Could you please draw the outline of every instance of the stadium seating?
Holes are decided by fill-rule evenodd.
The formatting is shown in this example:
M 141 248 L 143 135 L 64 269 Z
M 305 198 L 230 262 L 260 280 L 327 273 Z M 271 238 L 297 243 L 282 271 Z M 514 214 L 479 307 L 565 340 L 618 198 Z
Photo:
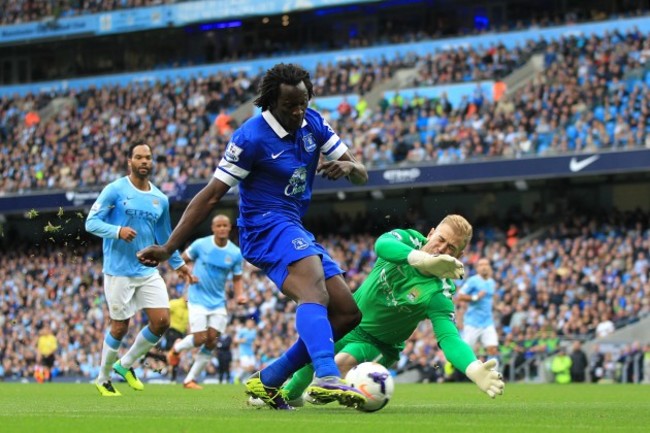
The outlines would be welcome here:
M 99 1 L 95 0 L 85 0 L 77 2 L 64 2 L 62 7 L 49 0 L 8 0 L 2 2 L 2 7 L 0 7 L 0 25 L 13 24 L 40 20 L 46 17 L 58 16 L 59 17 L 67 17 L 104 12 L 108 11 L 162 4 L 163 0 L 103 0 Z
M 342 136 L 370 168 L 393 163 L 448 163 L 492 156 L 511 158 L 523 155 L 540 155 L 638 147 L 649 143 L 643 107 L 647 106 L 648 86 L 643 80 L 621 81 L 626 72 L 640 68 L 649 44 L 647 36 L 636 30 L 616 35 L 571 37 L 558 42 L 538 41 L 550 53 L 567 53 L 562 56 L 551 56 L 546 71 L 520 90 L 498 101 L 491 100 L 489 82 L 475 88 L 466 99 L 455 92 L 451 101 L 440 100 L 441 90 L 407 89 L 401 92 L 403 101 L 399 107 L 393 103 L 394 93 L 387 93 L 384 101 L 360 116 L 355 112 L 343 119 L 329 109 L 343 97 L 322 101 L 336 131 L 350 131 Z M 45 94 L 3 99 L 0 132 L 3 144 L 0 156 L 1 190 L 11 192 L 56 188 L 69 189 L 101 185 L 123 173 L 126 168 L 118 148 L 153 122 L 161 133 L 155 139 L 158 168 L 155 181 L 160 184 L 172 182 L 181 171 L 188 180 L 208 178 L 221 155 L 229 136 L 218 133 L 212 125 L 220 109 L 228 110 L 252 97 L 259 76 L 220 73 L 205 79 L 180 80 L 165 83 L 68 92 L 58 96 L 74 100 L 77 109 L 63 110 L 53 117 L 40 119 L 38 112 L 53 100 Z M 408 66 L 400 58 L 383 65 L 344 61 L 336 65 L 319 65 L 314 76 L 315 89 L 321 96 L 351 92 L 350 98 L 353 102 L 378 83 L 390 78 L 398 69 Z M 420 158 L 406 158 L 413 145 L 407 125 L 412 122 L 418 126 L 417 138 L 425 152 Z M 597 66 L 586 59 L 600 56 L 602 48 L 617 42 L 617 55 Z M 127 107 L 115 107 L 114 101 L 128 95 L 137 102 Z M 584 87 L 576 84 L 578 76 L 585 79 Z M 378 159 L 378 152 L 387 155 Z

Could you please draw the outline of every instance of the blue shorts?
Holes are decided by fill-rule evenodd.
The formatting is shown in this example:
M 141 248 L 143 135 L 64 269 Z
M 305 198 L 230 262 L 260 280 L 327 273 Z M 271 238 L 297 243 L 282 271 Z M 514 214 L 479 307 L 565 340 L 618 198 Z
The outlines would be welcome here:
M 268 226 L 251 228 L 239 227 L 240 246 L 243 257 L 248 261 L 265 272 L 270 279 L 281 289 L 288 274 L 288 266 L 293 263 L 306 257 L 317 255 L 321 257 L 325 279 L 344 273 L 337 263 L 332 259 L 323 246 L 317 243 L 313 235 L 300 225 L 292 221 L 280 220 Z

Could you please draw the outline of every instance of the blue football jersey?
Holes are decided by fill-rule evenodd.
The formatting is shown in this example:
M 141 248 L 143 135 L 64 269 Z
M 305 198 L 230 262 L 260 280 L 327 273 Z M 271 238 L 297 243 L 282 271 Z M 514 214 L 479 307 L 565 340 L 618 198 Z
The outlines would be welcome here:
M 293 134 L 289 134 L 280 124 L 269 111 L 265 111 L 247 121 L 234 133 L 213 176 L 232 187 L 239 184 L 240 202 L 240 214 L 237 222 L 239 226 L 247 227 L 264 225 L 276 218 L 287 218 L 298 222 L 307 210 L 311 197 L 313 180 L 321 153 L 328 160 L 337 160 L 347 151 L 347 147 L 320 114 L 312 109 L 308 109 L 301 128 Z
M 243 258 L 239 248 L 229 240 L 225 247 L 219 247 L 214 240 L 214 236 L 207 236 L 196 240 L 186 250 L 187 255 L 195 262 L 192 273 L 199 279 L 198 283 L 189 286 L 189 303 L 201 305 L 209 309 L 214 309 L 226 306 L 225 291 L 225 286 L 229 275 L 240 276 L 242 272 Z
M 139 190 L 133 185 L 128 177 L 123 177 L 108 184 L 101 192 L 91 209 L 87 217 L 85 226 L 87 231 L 103 239 L 103 272 L 113 276 L 141 277 L 150 275 L 156 272 L 155 268 L 144 266 L 138 261 L 136 254 L 139 250 L 154 244 L 164 244 L 168 239 L 171 233 L 171 227 L 168 198 L 156 187 L 150 183 L 150 191 Z M 130 227 L 136 231 L 137 235 L 130 243 L 118 238 L 120 227 Z M 168 261 L 175 270 L 185 264 L 177 250 Z
M 255 356 L 254 346 L 255 340 L 257 336 L 257 331 L 255 328 L 251 329 L 244 327 L 239 330 L 237 334 L 237 339 L 242 340 L 239 344 L 239 352 L 240 356 Z
M 486 280 L 477 274 L 467 279 L 466 283 L 461 288 L 460 293 L 472 296 L 477 294 L 483 290 L 486 294 L 479 301 L 469 303 L 467 310 L 464 315 L 463 320 L 464 324 L 475 327 L 483 328 L 494 324 L 492 311 L 493 307 L 493 298 L 496 283 L 491 277 Z

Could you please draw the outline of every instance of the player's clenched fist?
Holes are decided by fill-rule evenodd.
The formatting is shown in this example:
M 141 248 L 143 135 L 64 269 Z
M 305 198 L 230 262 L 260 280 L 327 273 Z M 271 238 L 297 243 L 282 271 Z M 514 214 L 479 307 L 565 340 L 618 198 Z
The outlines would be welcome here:
M 129 227 L 123 226 L 125 227 L 120 227 L 119 232 L 119 238 L 127 242 L 131 242 L 137 236 L 137 232 L 133 229 Z

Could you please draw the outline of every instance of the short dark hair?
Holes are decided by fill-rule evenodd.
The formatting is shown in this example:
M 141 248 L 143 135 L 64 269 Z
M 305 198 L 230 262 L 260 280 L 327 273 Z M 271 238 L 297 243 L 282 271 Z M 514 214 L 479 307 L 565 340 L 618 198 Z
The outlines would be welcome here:
M 262 79 L 259 86 L 259 96 L 254 102 L 255 105 L 263 110 L 267 110 L 276 102 L 279 95 L 280 84 L 297 85 L 303 81 L 308 91 L 309 100 L 313 97 L 313 85 L 311 81 L 309 72 L 299 65 L 279 63 L 268 70 Z
M 129 147 L 127 152 L 127 156 L 130 160 L 133 156 L 133 152 L 135 148 L 135 147 L 143 145 L 148 146 L 150 150 L 152 150 L 151 146 L 144 140 L 140 139 L 135 139 Z

